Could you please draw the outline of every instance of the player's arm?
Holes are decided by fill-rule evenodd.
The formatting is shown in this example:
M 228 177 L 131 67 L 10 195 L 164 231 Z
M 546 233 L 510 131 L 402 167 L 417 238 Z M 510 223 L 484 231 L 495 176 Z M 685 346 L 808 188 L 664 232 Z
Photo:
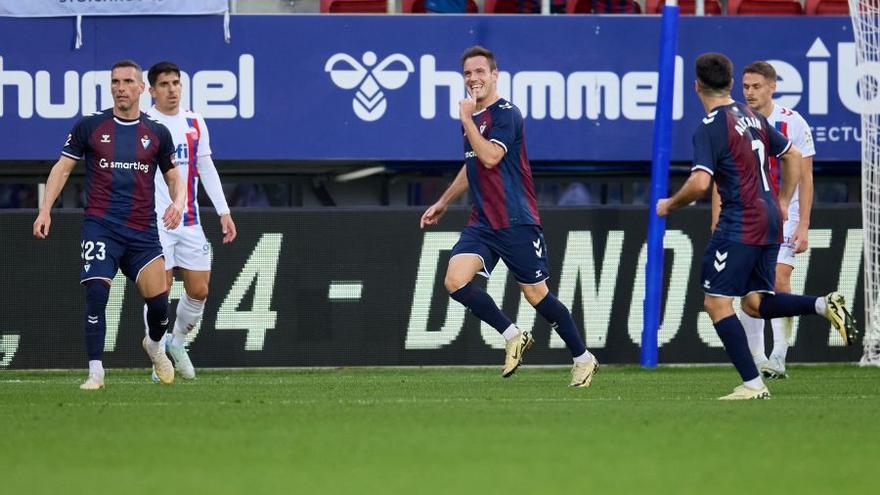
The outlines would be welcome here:
M 490 169 L 498 165 L 503 158 L 506 150 L 496 142 L 488 140 L 481 135 L 476 125 L 470 117 L 462 119 L 465 135 L 477 157 L 484 166 Z
M 721 199 L 720 195 L 718 191 L 717 184 L 713 184 L 712 189 L 711 212 L 711 225 L 710 229 L 713 233 L 717 226 L 720 217 L 721 207 Z
M 704 196 L 708 190 L 712 182 L 712 177 L 706 170 L 698 168 L 693 170 L 689 178 L 677 193 L 670 198 L 664 198 L 659 200 L 656 206 L 657 216 L 664 217 L 676 209 L 680 208 L 689 204 Z
M 171 167 L 164 172 L 163 176 L 168 188 L 172 203 L 165 211 L 163 217 L 163 222 L 166 228 L 170 230 L 175 229 L 180 223 L 185 205 L 186 196 L 185 185 L 181 179 L 175 167 Z
M 237 235 L 236 227 L 230 212 L 216 167 L 210 155 L 204 155 L 198 157 L 197 163 L 202 184 L 216 211 L 220 218 L 221 228 L 223 235 L 223 244 L 228 243 L 233 241 Z
M 48 177 L 45 189 L 44 199 L 39 211 L 38 216 L 33 225 L 33 235 L 40 239 L 45 239 L 48 235 L 51 222 L 50 210 L 59 196 L 69 177 L 76 165 L 77 161 L 63 154 L 52 168 Z
M 468 180 L 466 170 L 466 165 L 463 165 L 456 177 L 437 202 L 428 208 L 422 216 L 420 223 L 421 228 L 428 226 L 437 224 L 448 208 L 448 205 L 458 199 L 468 188 Z
M 465 136 L 468 140 L 476 156 L 485 167 L 490 169 L 498 165 L 502 159 L 506 151 L 502 146 L 495 142 L 490 141 L 483 137 L 473 120 L 472 116 L 476 110 L 476 102 L 469 92 L 467 98 L 460 100 L 460 118 L 464 131 Z
M 784 219 L 787 218 L 788 209 L 790 201 L 796 187 L 800 180 L 802 156 L 797 147 L 792 143 L 785 152 L 780 156 L 782 180 L 780 188 L 779 197 L 780 206 Z

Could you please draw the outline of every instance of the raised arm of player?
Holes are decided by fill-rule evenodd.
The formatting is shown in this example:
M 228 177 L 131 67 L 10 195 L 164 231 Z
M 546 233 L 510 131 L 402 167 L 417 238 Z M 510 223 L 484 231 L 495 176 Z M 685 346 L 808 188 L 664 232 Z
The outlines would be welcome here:
M 172 167 L 163 174 L 166 183 L 172 200 L 172 204 L 168 206 L 163 215 L 163 223 L 166 229 L 172 230 L 178 226 L 181 220 L 186 198 L 185 186 L 178 173 L 176 167 Z
M 468 188 L 468 181 L 466 169 L 466 165 L 463 165 L 456 177 L 437 202 L 428 208 L 422 216 L 420 223 L 421 228 L 432 225 L 436 225 L 447 210 L 449 204 L 459 198 Z
M 666 217 L 671 211 L 687 205 L 704 196 L 712 182 L 712 177 L 708 172 L 702 169 L 694 169 L 688 179 L 678 192 L 673 197 L 660 199 L 656 206 L 656 211 L 659 217 Z
M 465 135 L 477 157 L 484 166 L 490 169 L 498 165 L 503 158 L 506 150 L 496 142 L 490 141 L 483 137 L 473 120 L 472 116 L 476 109 L 476 102 L 469 94 L 468 98 L 460 100 L 460 118 L 464 131 Z
M 40 239 L 44 239 L 48 236 L 51 222 L 50 211 L 61 192 L 77 162 L 72 158 L 62 155 L 51 170 L 46 185 L 44 199 L 36 219 L 33 226 L 33 235 Z
M 220 217 L 221 228 L 223 235 L 222 242 L 225 244 L 233 241 L 237 235 L 237 230 L 229 209 L 218 173 L 215 165 L 210 155 L 199 156 L 197 164 L 202 183 L 217 213 Z
M 799 182 L 801 174 L 801 168 L 802 156 L 800 152 L 793 143 L 785 153 L 780 156 L 782 178 L 780 187 L 779 198 L 780 207 L 782 212 L 783 220 L 787 219 L 788 209 L 790 201 L 795 189 Z

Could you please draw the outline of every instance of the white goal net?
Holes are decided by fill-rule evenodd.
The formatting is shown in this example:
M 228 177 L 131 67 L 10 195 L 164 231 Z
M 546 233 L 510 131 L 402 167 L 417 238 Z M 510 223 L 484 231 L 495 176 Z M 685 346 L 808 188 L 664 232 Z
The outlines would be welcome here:
M 857 61 L 860 70 L 859 91 L 865 101 L 873 103 L 865 104 L 861 111 L 862 141 L 862 197 L 864 252 L 864 291 L 865 313 L 862 326 L 864 331 L 864 351 L 861 364 L 880 366 L 880 93 L 880 82 L 875 75 L 880 74 L 880 0 L 849 0 L 850 12 L 856 45 Z

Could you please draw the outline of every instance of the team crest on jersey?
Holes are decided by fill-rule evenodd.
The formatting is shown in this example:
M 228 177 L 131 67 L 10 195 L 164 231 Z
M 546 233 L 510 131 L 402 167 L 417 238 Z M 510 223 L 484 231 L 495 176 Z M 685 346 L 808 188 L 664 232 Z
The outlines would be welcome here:
M 152 141 L 150 139 L 147 135 L 145 135 L 141 138 L 141 142 L 145 150 L 148 148 Z

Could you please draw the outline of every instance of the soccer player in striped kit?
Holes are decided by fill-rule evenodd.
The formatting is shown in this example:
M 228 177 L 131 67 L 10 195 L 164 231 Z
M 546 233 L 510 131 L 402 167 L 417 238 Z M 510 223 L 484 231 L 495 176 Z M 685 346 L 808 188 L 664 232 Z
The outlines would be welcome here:
M 765 116 L 770 124 L 791 140 L 802 153 L 801 175 L 788 209 L 788 216 L 783 226 L 783 238 L 776 264 L 776 291 L 791 292 L 791 280 L 796 254 L 806 251 L 808 247 L 808 234 L 813 198 L 813 158 L 815 150 L 810 127 L 798 112 L 775 104 L 772 97 L 776 89 L 777 74 L 773 66 L 764 61 L 757 61 L 743 68 L 743 94 L 749 107 Z M 793 317 L 772 319 L 773 348 L 769 357 L 765 355 L 764 340 L 764 320 L 742 314 L 741 318 L 753 356 L 760 371 L 767 378 L 787 378 L 785 363 L 793 324 Z M 779 184 L 779 168 L 777 162 L 771 158 L 770 165 L 771 184 L 778 192 Z M 850 337 L 843 331 L 842 336 L 847 345 L 851 344 Z
M 760 114 L 731 99 L 733 65 L 725 55 L 709 52 L 697 57 L 695 89 L 707 114 L 694 133 L 694 164 L 689 179 L 673 197 L 660 199 L 655 208 L 661 217 L 704 196 L 714 180 L 721 198 L 721 209 L 718 222 L 702 259 L 702 285 L 704 292 L 704 305 L 727 353 L 744 382 L 721 400 L 765 399 L 771 396 L 751 355 L 743 327 L 733 309 L 732 298 L 740 296 L 743 311 L 756 319 L 816 314 L 826 317 L 840 332 L 855 335 L 854 323 L 842 300 L 833 293 L 823 297 L 794 295 L 775 291 L 775 267 L 782 236 L 782 223 L 800 174 L 801 153 Z M 770 156 L 782 159 L 782 179 L 779 194 L 772 188 L 768 160 Z
M 462 56 L 463 74 L 468 97 L 460 101 L 460 119 L 463 127 L 465 163 L 455 179 L 436 203 L 427 209 L 421 218 L 421 227 L 436 225 L 450 204 L 468 190 L 473 207 L 470 220 L 453 249 L 445 279 L 445 286 L 452 298 L 465 306 L 470 312 L 496 329 L 506 340 L 506 356 L 502 376 L 510 377 L 522 362 L 523 355 L 534 343 L 531 333 L 516 327 L 483 289 L 472 282 L 476 274 L 488 278 L 500 258 L 513 273 L 527 300 L 564 340 L 574 359 L 570 386 L 588 388 L 598 367 L 597 359 L 586 349 L 582 336 L 569 311 L 548 289 L 549 263 L 536 202 L 530 166 L 527 156 L 522 115 L 517 107 L 499 96 L 496 90 L 498 71 L 494 53 L 482 47 L 476 45 L 466 50 Z
M 105 373 L 102 362 L 106 327 L 105 312 L 112 280 L 120 269 L 137 287 L 146 304 L 148 333 L 142 342 L 162 383 L 169 384 L 174 381 L 174 369 L 161 343 L 168 326 L 168 293 L 157 227 L 157 215 L 154 206 L 156 168 L 161 170 L 172 200 L 160 214 L 166 229 L 179 225 L 184 206 L 185 191 L 173 163 L 174 145 L 167 128 L 139 110 L 139 99 L 144 90 L 142 71 L 138 64 L 129 59 L 115 63 L 111 70 L 111 91 L 115 106 L 80 119 L 69 134 L 60 158 L 53 167 L 47 181 L 44 200 L 33 226 L 33 234 L 42 240 L 48 236 L 51 222 L 50 211 L 77 162 L 84 159 L 86 168 L 86 205 L 82 231 L 81 256 L 82 262 L 81 281 L 86 293 L 85 334 L 90 373 L 80 388 L 91 391 L 103 388 Z
M 186 204 L 181 223 L 175 228 L 159 228 L 159 237 L 163 248 L 168 286 L 173 284 L 173 270 L 177 269 L 183 280 L 184 292 L 178 303 L 172 334 L 166 338 L 166 349 L 170 355 L 180 376 L 185 379 L 195 379 L 195 369 L 186 350 L 187 334 L 193 330 L 203 316 L 210 278 L 211 260 L 210 246 L 202 229 L 197 196 L 199 182 L 203 185 L 219 216 L 224 244 L 233 241 L 238 233 L 227 204 L 218 173 L 213 161 L 208 129 L 201 115 L 180 107 L 181 91 L 180 69 L 175 63 L 165 61 L 153 65 L 148 72 L 149 90 L 156 103 L 146 113 L 168 127 L 174 141 L 176 165 L 186 189 Z M 162 211 L 171 201 L 168 189 L 157 179 L 156 188 L 156 211 Z

